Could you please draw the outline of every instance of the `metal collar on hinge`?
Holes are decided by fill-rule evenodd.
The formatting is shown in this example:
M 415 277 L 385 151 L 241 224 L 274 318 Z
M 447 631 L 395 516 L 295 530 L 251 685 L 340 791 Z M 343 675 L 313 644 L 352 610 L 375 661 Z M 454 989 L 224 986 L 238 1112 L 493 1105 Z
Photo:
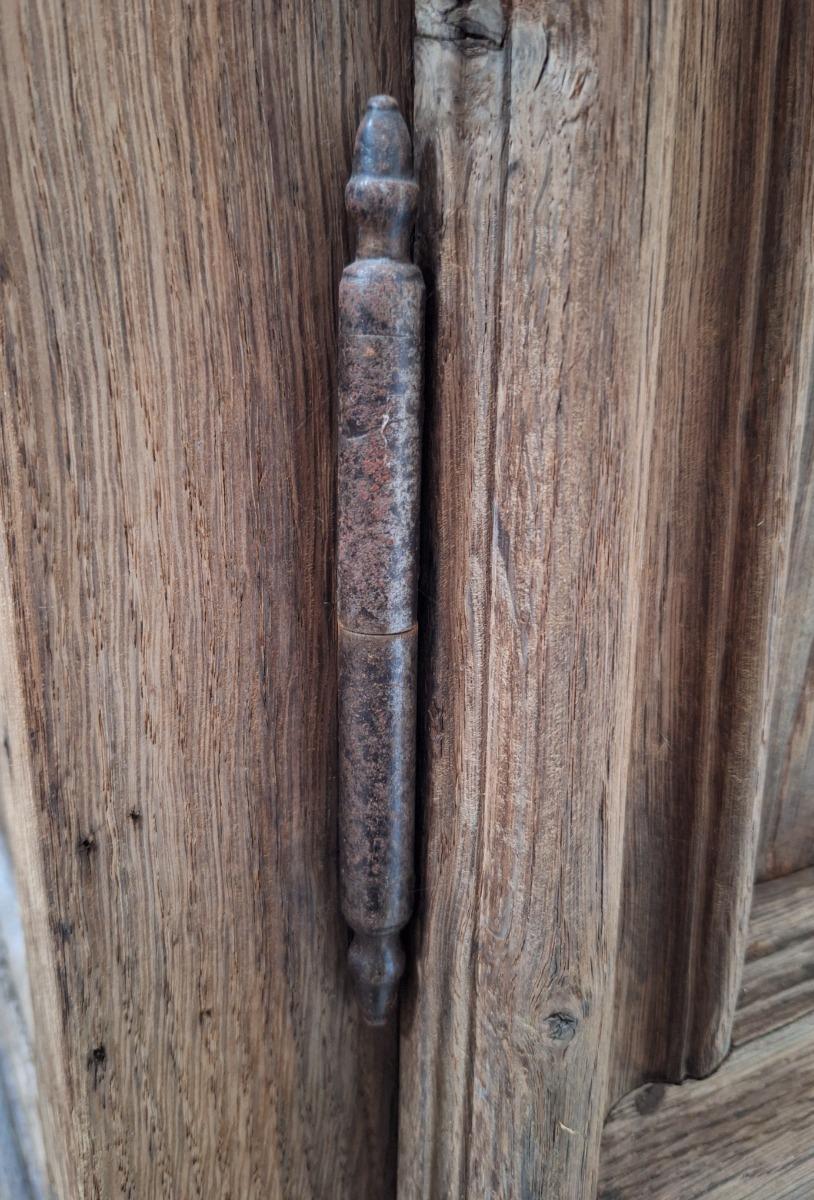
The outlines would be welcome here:
M 410 261 L 410 242 L 417 201 L 410 136 L 394 99 L 379 95 L 370 100 L 356 138 L 352 175 L 346 190 L 347 209 L 357 225 L 357 259 L 344 270 L 339 293 L 339 509 L 338 566 L 340 850 L 342 911 L 354 934 L 348 960 L 364 1018 L 372 1024 L 383 1024 L 395 1006 L 404 960 L 399 933 L 411 916 L 413 895 L 418 541 L 422 389 L 424 286 L 420 271 Z

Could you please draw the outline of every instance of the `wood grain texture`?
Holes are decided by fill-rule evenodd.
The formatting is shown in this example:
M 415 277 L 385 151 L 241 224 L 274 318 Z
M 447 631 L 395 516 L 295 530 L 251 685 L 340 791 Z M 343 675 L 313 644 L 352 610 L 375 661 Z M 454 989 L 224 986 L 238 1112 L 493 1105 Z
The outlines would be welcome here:
M 770 707 L 793 516 L 803 390 L 781 347 L 783 340 L 797 358 L 808 356 L 812 315 L 787 298 L 814 283 L 810 262 L 799 250 L 799 231 L 812 217 L 800 199 L 811 191 L 812 172 L 789 138 L 814 60 L 811 14 L 795 5 L 726 3 L 675 9 L 658 38 L 654 76 L 667 84 L 668 127 L 655 140 L 671 158 L 666 231 L 665 308 L 654 316 L 654 431 L 633 742 L 632 768 L 627 799 L 625 879 L 620 939 L 613 1095 L 618 1095 L 648 1078 L 706 1074 L 727 1050 L 740 979 L 769 732 Z M 784 187 L 783 170 L 794 182 Z
M 792 543 L 783 609 L 781 641 L 779 646 L 757 874 L 758 879 L 764 880 L 784 876 L 814 863 L 814 392 L 811 347 L 814 335 L 808 336 L 809 354 L 800 391 L 809 398 L 804 427 L 797 432 L 801 449 Z M 796 294 L 803 321 L 813 322 L 810 286 Z
M 799 471 L 800 389 L 772 366 L 778 336 L 801 348 L 810 330 L 778 297 L 811 269 L 804 253 L 784 267 L 773 251 L 807 216 L 775 177 L 790 151 L 791 96 L 813 64 L 811 16 L 799 6 L 738 0 L 670 5 L 522 3 L 448 5 L 425 0 L 417 6 L 415 136 L 424 207 L 419 219 L 421 261 L 430 292 L 422 632 L 422 842 L 415 969 L 402 1019 L 399 1182 L 404 1197 L 594 1196 L 603 1114 L 615 1098 L 644 1079 L 713 1070 L 728 1048 L 746 940 L 781 609 Z
M 603 1136 L 599 1200 L 664 1200 L 688 1197 L 743 1198 L 809 1197 L 814 1189 L 814 1159 L 810 1139 L 814 1108 L 814 869 L 757 885 L 750 920 L 744 980 L 735 1017 L 732 1053 L 713 1077 L 674 1088 L 663 1083 L 646 1084 L 629 1095 L 611 1112 Z
M 400 2 L 138 4 L 9 0 L 0 22 L 3 342 L 0 490 L 0 605 L 3 742 L 10 788 L 8 824 L 24 900 L 49 1165 L 58 1197 L 291 1198 L 389 1195 L 392 1186 L 394 1040 L 361 1030 L 349 992 L 336 877 L 334 558 L 335 295 L 347 245 L 343 204 L 353 134 L 367 94 L 384 90 L 407 102 L 410 11 Z
M 741 990 L 732 1033 L 733 1046 L 738 1046 L 774 1030 L 814 1010 L 814 869 L 810 868 L 779 879 L 763 882 L 756 886 L 750 921 L 749 936 Z
M 619 8 L 600 21 L 587 5 L 516 5 L 504 26 L 499 5 L 420 5 L 416 48 L 415 138 L 424 209 L 418 220 L 429 297 L 427 426 L 422 635 L 424 668 L 423 827 L 414 987 L 402 1014 L 399 1192 L 403 1197 L 529 1197 L 591 1194 L 601 1128 L 621 851 L 632 663 L 628 637 L 637 624 L 639 542 L 630 534 L 647 449 L 639 366 L 633 344 L 645 315 L 635 303 L 620 310 L 616 298 L 634 290 L 639 272 L 647 82 L 644 27 L 630 27 Z
M 777 877 L 814 865 L 814 270 L 811 247 L 814 239 L 814 170 L 811 166 L 812 129 L 814 125 L 814 80 L 811 18 L 805 6 L 786 3 L 781 34 L 775 101 L 775 148 L 771 172 L 769 213 L 765 235 L 764 310 L 760 362 L 767 395 L 775 404 L 787 395 L 795 405 L 794 455 L 788 465 L 790 479 L 789 500 L 793 507 L 793 532 L 785 564 L 780 629 L 774 665 L 774 691 L 757 871 L 759 880 Z
M 814 1189 L 814 1144 L 810 1135 L 814 1113 L 814 1013 L 734 1050 L 719 1071 L 707 1079 L 689 1081 L 681 1086 L 650 1084 L 634 1091 L 614 1110 L 605 1130 L 599 1200 L 808 1200 Z

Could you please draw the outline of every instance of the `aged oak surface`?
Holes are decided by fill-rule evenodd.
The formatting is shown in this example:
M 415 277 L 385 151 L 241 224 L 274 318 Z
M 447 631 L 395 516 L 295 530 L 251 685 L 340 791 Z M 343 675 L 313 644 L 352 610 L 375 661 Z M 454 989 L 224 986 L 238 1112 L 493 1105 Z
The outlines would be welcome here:
M 784 4 L 775 98 L 775 146 L 770 177 L 764 256 L 764 314 L 759 361 L 768 396 L 785 393 L 799 396 L 788 470 L 790 483 L 788 502 L 793 508 L 793 531 L 782 575 L 781 625 L 773 663 L 774 689 L 757 875 L 762 879 L 781 876 L 814 864 L 814 166 L 811 159 L 814 140 L 814 21 L 810 5 Z
M 422 629 L 421 844 L 414 970 L 402 1016 L 399 1181 L 403 1197 L 594 1196 L 603 1114 L 615 1099 L 644 1080 L 712 1071 L 728 1049 L 744 953 L 795 508 L 803 486 L 801 438 L 810 389 L 812 172 L 800 143 L 810 136 L 814 20 L 807 6 L 727 0 L 637 5 L 524 0 L 511 6 L 418 0 L 415 71 L 415 137 L 422 199 L 418 247 L 430 290 Z
M 813 338 L 809 337 L 806 345 L 788 348 L 786 359 L 800 374 L 800 386 L 807 388 L 809 402 L 804 425 L 796 432 L 800 453 L 793 537 L 790 549 L 787 584 L 783 601 L 781 634 L 778 648 L 772 718 L 757 874 L 760 879 L 776 878 L 814 864 L 814 393 Z M 791 288 L 787 294 L 789 306 L 795 305 L 805 327 L 811 329 L 814 301 L 809 279 L 807 287 Z M 801 240 L 814 229 L 813 219 L 800 229 Z M 814 211 L 814 201 L 809 197 L 808 212 Z
M 653 143 L 672 148 L 664 307 L 651 333 L 658 350 L 650 400 L 655 410 L 642 629 L 639 634 L 632 769 L 627 797 L 625 879 L 619 949 L 614 1097 L 646 1078 L 708 1073 L 726 1051 L 738 992 L 774 695 L 787 685 L 780 651 L 785 582 L 792 554 L 795 499 L 800 487 L 801 432 L 809 405 L 814 337 L 814 261 L 803 249 L 814 231 L 814 166 L 802 149 L 814 121 L 814 19 L 808 5 L 726 3 L 671 7 L 664 40 L 657 37 L 654 80 L 674 80 L 667 92 L 669 123 Z
M 736 1012 L 733 1039 L 736 1048 L 713 1077 L 675 1087 L 661 1083 L 647 1084 L 630 1094 L 612 1112 L 603 1135 L 599 1200 L 682 1200 L 686 1197 L 713 1197 L 717 1200 L 808 1200 L 814 1190 L 814 985 L 814 872 L 810 869 L 757 886 L 751 915 L 744 981 Z
M 648 1084 L 627 1096 L 610 1117 L 603 1142 L 602 1177 L 597 1200 L 810 1200 L 814 1184 L 814 1140 L 810 1137 L 814 1104 L 814 1013 L 735 1049 L 720 1069 L 707 1079 L 688 1081 L 682 1085 Z
M 0 151 L 3 367 L 0 427 L 0 635 L 4 803 L 26 917 L 48 1161 L 60 1198 L 380 1198 L 392 1193 L 393 1037 L 362 1030 L 348 988 L 336 879 L 334 556 L 335 294 L 347 244 L 343 199 L 354 129 L 368 94 L 384 90 L 409 103 L 410 10 L 399 2 L 116 3 L 7 0 L 0 15 Z
M 589 1195 L 594 1186 L 607 1066 L 630 713 L 641 545 L 634 522 L 648 449 L 649 425 L 636 346 L 645 317 L 646 291 L 636 292 L 643 218 L 648 70 L 645 27 L 631 27 L 620 5 L 607 5 L 607 19 L 592 15 L 595 5 L 471 5 L 419 4 L 416 49 L 415 142 L 422 197 L 419 250 L 429 292 L 425 553 L 422 572 L 423 740 L 423 829 L 414 986 L 402 1012 L 399 1191 L 405 1197 Z
M 405 1200 L 595 1197 L 604 1113 L 621 1094 L 647 1080 L 710 1072 L 727 1053 L 741 976 L 765 780 L 761 876 L 810 865 L 810 585 L 814 12 L 792 1 L 418 0 L 415 15 L 398 0 L 140 4 L 6 0 L 0 15 L 0 274 L 3 354 L 0 423 L 0 791 L 25 914 L 45 1143 L 58 1197 L 383 1198 L 395 1193 L 395 1046 L 391 1035 L 362 1030 L 350 996 L 336 882 L 334 519 L 336 284 L 349 247 L 342 208 L 352 136 L 367 94 L 388 91 L 407 103 L 411 39 L 415 50 L 415 138 L 421 187 L 417 253 L 428 280 L 428 375 L 420 603 L 420 790 L 417 912 L 401 1014 L 398 1191 Z M 663 1095 L 663 1110 L 697 1131 L 718 1195 L 749 1195 L 714 1172 L 714 1118 L 724 1098 L 743 1107 L 756 1180 L 770 1171 L 762 1109 L 811 1094 L 811 1016 L 761 1035 L 808 1004 L 804 935 L 748 952 L 737 1046 L 720 1075 Z M 766 1127 L 791 1154 L 783 1185 L 794 1196 L 805 1151 L 793 1106 Z M 630 1137 L 636 1097 L 616 1109 L 605 1148 Z M 791 1061 L 799 1068 L 797 1092 L 781 1091 Z M 621 1161 L 608 1149 L 602 1187 Z
M 756 887 L 751 916 L 742 985 L 732 1033 L 733 1044 L 737 1046 L 773 1030 L 814 1009 L 814 867 L 784 877 L 762 883 Z

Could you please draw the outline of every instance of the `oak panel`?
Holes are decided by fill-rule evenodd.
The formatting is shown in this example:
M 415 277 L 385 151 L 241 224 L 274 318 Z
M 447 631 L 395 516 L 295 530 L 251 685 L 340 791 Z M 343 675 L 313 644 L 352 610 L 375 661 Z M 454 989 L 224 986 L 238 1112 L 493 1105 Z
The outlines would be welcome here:
M 680 1086 L 648 1084 L 627 1096 L 612 1114 L 605 1131 L 599 1200 L 807 1200 L 814 1187 L 814 1149 L 810 1135 L 814 1097 L 814 1015 L 809 1015 L 734 1050 L 718 1072 L 705 1080 L 691 1080 Z
M 756 886 L 751 915 L 742 984 L 732 1032 L 733 1045 L 738 1046 L 782 1026 L 814 1010 L 814 869 L 810 868 L 782 878 L 761 883 Z
M 334 555 L 335 295 L 347 247 L 343 202 L 353 133 L 368 93 L 386 90 L 407 102 L 410 8 L 394 0 L 353 3 L 113 3 L 10 0 L 0 26 L 3 340 L 1 447 L 3 734 L 10 786 L 8 819 L 26 915 L 46 1144 L 59 1197 L 381 1197 L 392 1192 L 394 1063 L 393 1032 L 376 1038 L 361 1029 L 348 988 L 336 882 Z
M 644 1080 L 712 1071 L 728 1050 L 745 949 L 784 589 L 799 479 L 802 376 L 796 365 L 777 386 L 777 338 L 804 364 L 812 328 L 807 298 L 799 309 L 781 298 L 812 284 L 805 254 L 777 259 L 778 244 L 803 245 L 810 171 L 793 155 L 796 105 L 812 73 L 812 21 L 802 6 L 719 0 L 699 5 L 527 2 L 457 5 L 424 0 L 417 6 L 415 130 L 424 208 L 419 221 L 419 252 L 430 290 L 422 634 L 422 850 L 413 971 L 402 1016 L 399 1181 L 403 1196 L 594 1196 L 603 1114 L 617 1097 Z
M 704 1080 L 688 1080 L 680 1087 L 649 1083 L 626 1096 L 611 1113 L 603 1133 L 599 1200 L 664 1200 L 687 1196 L 763 1200 L 810 1197 L 814 1185 L 814 1161 L 810 1136 L 814 1099 L 814 873 L 811 869 L 757 885 L 750 920 L 743 985 L 736 1010 L 733 1036 L 734 1050 L 714 1075 Z
M 814 171 L 811 166 L 811 132 L 814 121 L 814 34 L 808 7 L 786 4 L 782 23 L 776 86 L 774 147 L 764 244 L 763 318 L 759 332 L 756 378 L 770 415 L 778 411 L 791 397 L 795 405 L 795 427 L 785 470 L 789 481 L 785 500 L 791 510 L 792 534 L 778 582 L 780 621 L 773 664 L 774 686 L 757 873 L 759 880 L 779 877 L 814 865 L 814 273 L 810 248 L 814 225 Z

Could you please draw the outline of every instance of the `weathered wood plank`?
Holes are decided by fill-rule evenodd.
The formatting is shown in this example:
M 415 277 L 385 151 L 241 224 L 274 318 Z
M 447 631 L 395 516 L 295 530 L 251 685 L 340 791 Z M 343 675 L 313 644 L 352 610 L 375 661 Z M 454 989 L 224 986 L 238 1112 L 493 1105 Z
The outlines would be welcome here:
M 431 311 L 426 451 L 424 601 L 423 853 L 416 944 L 418 960 L 402 1021 L 399 1189 L 404 1197 L 575 1195 L 594 1186 L 606 1072 L 608 1014 L 617 905 L 632 663 L 627 638 L 635 630 L 639 547 L 629 535 L 647 444 L 637 357 L 630 349 L 645 316 L 636 299 L 611 322 L 617 296 L 634 290 L 639 271 L 647 97 L 646 28 L 614 7 L 607 21 L 595 18 L 587 5 L 517 5 L 505 18 L 498 3 L 458 6 L 419 4 L 416 50 L 416 145 L 425 206 L 418 222 Z
M 625 884 L 621 925 L 614 1096 L 649 1078 L 710 1072 L 727 1049 L 739 986 L 769 731 L 770 705 L 799 455 L 800 381 L 787 374 L 779 386 L 777 353 L 784 338 L 802 356 L 813 329 L 809 305 L 792 311 L 785 298 L 814 283 L 807 257 L 791 250 L 811 212 L 800 206 L 799 186 L 810 192 L 810 167 L 795 157 L 787 133 L 798 103 L 810 90 L 813 27 L 809 10 L 790 5 L 725 3 L 674 9 L 658 77 L 673 96 L 669 123 L 672 169 L 669 205 L 666 301 L 659 336 L 646 568 L 632 769 L 627 804 Z M 788 255 L 775 251 L 788 238 Z
M 735 1017 L 732 1038 L 735 1047 L 761 1036 L 814 1010 L 814 870 L 810 869 L 783 878 L 758 884 L 755 890 L 741 992 Z
M 814 1116 L 814 1013 L 734 1050 L 719 1071 L 707 1079 L 688 1081 L 682 1085 L 648 1084 L 626 1097 L 613 1111 L 604 1132 L 599 1200 L 808 1200 L 814 1191 L 814 1141 L 810 1135 Z
M 387 91 L 408 102 L 410 7 L 398 1 L 108 4 L 9 0 L 0 21 L 0 144 L 3 355 L 0 441 L 2 732 L 10 789 L 9 830 L 23 888 L 49 1163 L 59 1197 L 383 1197 L 392 1192 L 394 1043 L 361 1030 L 348 989 L 336 883 L 333 557 L 335 295 L 346 244 L 343 196 L 354 130 L 368 92 Z
M 807 938 L 814 930 L 814 912 L 811 905 L 811 898 L 814 893 L 814 867 L 777 879 L 760 883 L 755 887 L 750 915 L 746 959 L 747 963 L 760 957 L 768 955 L 789 942 Z
M 499 5 L 488 7 L 496 29 L 469 55 L 456 44 L 425 35 L 426 8 L 417 8 L 415 149 L 421 189 L 416 248 L 427 286 L 425 449 L 423 459 L 423 536 L 419 618 L 420 644 L 419 722 L 425 719 L 423 764 L 419 758 L 418 823 L 424 822 L 425 839 L 419 855 L 413 977 L 405 981 L 401 1026 L 399 1194 L 406 1198 L 471 1195 L 468 1154 L 474 1056 L 472 1017 L 475 1001 L 477 896 L 480 886 L 479 847 L 487 710 L 484 682 L 486 670 L 491 512 L 488 483 L 493 469 L 496 294 L 501 255 L 505 158 L 501 120 L 505 82 L 504 56 L 497 50 L 503 30 Z M 431 905 L 447 922 L 443 948 L 422 946 L 427 909 Z M 436 954 L 447 953 L 446 969 L 437 970 Z M 437 844 L 442 846 L 443 870 L 439 870 Z M 456 109 L 465 104 L 465 119 Z
M 600 1200 L 646 1200 L 673 1197 L 759 1198 L 808 1197 L 814 1190 L 814 1161 L 810 1133 L 814 1112 L 814 869 L 756 886 L 750 922 L 746 966 L 733 1030 L 734 1051 L 713 1077 L 674 1088 L 661 1083 L 645 1085 L 621 1100 L 608 1119 L 602 1141 Z
M 792 453 L 787 464 L 793 531 L 781 583 L 781 622 L 773 664 L 774 690 L 757 872 L 759 880 L 780 876 L 814 865 L 814 273 L 810 248 L 814 237 L 814 170 L 811 166 L 811 145 L 814 122 L 814 36 L 810 6 L 785 4 L 775 102 L 775 149 L 770 182 L 769 213 L 765 235 L 764 310 L 758 380 L 771 413 L 784 403 L 784 396 L 793 396 L 797 408 Z
M 757 874 L 760 881 L 782 876 L 814 864 L 814 389 L 804 380 L 800 381 L 810 398 L 805 428 L 798 433 L 802 450 L 799 472 L 800 484 L 795 509 L 795 531 L 792 543 L 788 581 L 783 608 L 783 625 L 778 655 L 775 692 Z M 806 292 L 797 299 L 805 305 Z
M 774 178 L 789 148 L 785 125 L 814 58 L 806 10 L 737 0 L 669 5 L 521 3 L 449 5 L 423 0 L 417 8 L 415 134 L 424 197 L 420 250 L 431 293 L 423 574 L 423 843 L 414 971 L 403 1018 L 399 1180 L 403 1196 L 591 1196 L 596 1185 L 602 1115 L 613 1098 L 647 1077 L 712 1070 L 728 1049 L 745 945 L 773 681 L 771 677 L 798 474 L 801 392 L 796 385 L 772 388 L 773 308 L 784 270 L 771 249 L 807 216 Z M 812 327 L 805 304 L 797 326 L 783 307 L 784 338 L 806 340 Z M 802 254 L 785 272 L 787 287 L 808 274 Z

